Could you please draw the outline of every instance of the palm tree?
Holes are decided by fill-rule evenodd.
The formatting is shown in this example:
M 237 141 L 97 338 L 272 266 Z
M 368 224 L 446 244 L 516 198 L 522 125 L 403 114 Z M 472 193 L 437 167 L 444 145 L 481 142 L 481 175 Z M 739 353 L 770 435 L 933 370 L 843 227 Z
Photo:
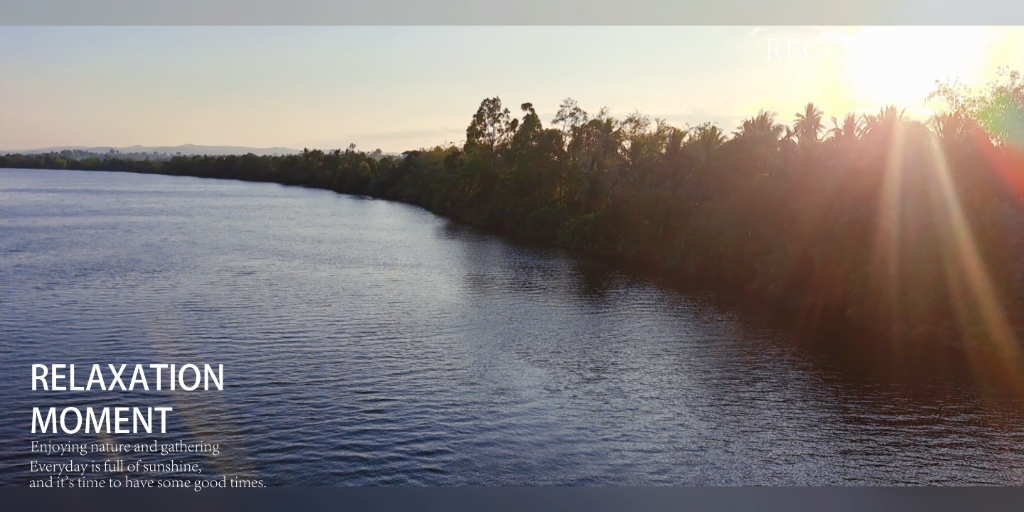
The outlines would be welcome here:
M 880 133 L 890 134 L 894 127 L 905 120 L 904 114 L 905 110 L 897 110 L 897 106 L 889 105 L 881 108 L 878 114 L 872 115 L 863 115 L 863 135 L 868 136 Z
M 974 127 L 970 121 L 966 118 L 953 113 L 941 113 L 936 115 L 931 119 L 929 124 L 941 143 L 948 148 L 972 141 L 971 137 Z
M 602 113 L 585 124 L 579 127 L 571 143 L 571 150 L 576 160 L 578 172 L 576 178 L 579 182 L 578 199 L 585 205 L 594 205 L 602 200 L 613 181 L 618 182 L 618 160 L 622 139 L 622 133 L 616 120 Z
M 730 143 L 736 149 L 735 156 L 738 160 L 737 168 L 750 177 L 767 175 L 781 169 L 784 156 L 784 148 L 793 142 L 785 140 L 786 130 L 785 126 L 776 122 L 776 113 L 762 110 L 756 116 L 744 120 Z
M 844 144 L 851 143 L 859 139 L 863 134 L 863 123 L 855 114 L 849 113 L 844 119 L 841 126 L 835 117 L 832 117 L 833 128 L 829 130 L 830 140 L 835 144 Z
M 686 143 L 687 150 L 696 161 L 698 165 L 702 165 L 706 164 L 714 153 L 722 146 L 726 139 L 725 133 L 715 125 L 709 123 L 705 123 L 694 128 L 692 133 Z
M 680 185 L 691 191 L 693 201 L 699 203 L 703 201 L 703 197 L 707 184 L 709 165 L 708 165 L 726 141 L 725 133 L 717 126 L 711 123 L 705 123 L 693 128 L 683 147 L 695 163 L 695 167 L 689 172 Z
M 767 112 L 760 109 L 757 115 L 743 121 L 739 130 L 735 134 L 735 138 L 738 139 L 767 135 L 776 141 L 780 139 L 784 133 L 784 126 L 776 122 L 776 114 L 773 112 Z
M 804 145 L 813 144 L 818 142 L 818 136 L 824 127 L 822 122 L 823 112 L 812 103 L 808 103 L 803 113 L 797 113 L 793 128 L 799 144 Z

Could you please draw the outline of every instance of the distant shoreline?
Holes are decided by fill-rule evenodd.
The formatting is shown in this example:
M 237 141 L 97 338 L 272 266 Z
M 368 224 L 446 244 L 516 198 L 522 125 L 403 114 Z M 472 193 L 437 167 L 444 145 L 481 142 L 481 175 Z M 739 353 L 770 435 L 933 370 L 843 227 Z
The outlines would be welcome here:
M 263 156 L 278 156 L 301 153 L 298 149 L 279 147 L 262 148 L 239 146 L 212 146 L 189 144 L 175 146 L 144 146 L 138 145 L 123 147 L 101 146 L 97 147 L 79 146 L 61 146 L 24 150 L 0 150 L 0 155 L 38 155 L 53 154 L 68 158 L 80 159 L 85 158 L 99 158 L 103 159 L 116 158 L 135 160 L 141 160 L 150 159 L 156 161 L 164 161 L 176 156 L 226 156 L 252 154 Z

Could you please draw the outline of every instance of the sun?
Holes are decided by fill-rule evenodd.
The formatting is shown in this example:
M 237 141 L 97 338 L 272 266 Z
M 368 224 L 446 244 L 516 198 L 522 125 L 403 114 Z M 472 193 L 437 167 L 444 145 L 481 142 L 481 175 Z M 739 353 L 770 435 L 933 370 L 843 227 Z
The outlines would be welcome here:
M 983 27 L 863 27 L 851 33 L 837 33 L 832 35 L 844 51 L 842 71 L 858 111 L 871 111 L 885 105 L 896 105 L 907 110 L 908 114 L 926 117 L 933 113 L 925 103 L 927 95 L 935 89 L 936 81 L 956 81 L 969 85 L 977 85 L 988 79 L 984 72 L 993 43 L 999 39 L 1001 34 L 999 28 Z

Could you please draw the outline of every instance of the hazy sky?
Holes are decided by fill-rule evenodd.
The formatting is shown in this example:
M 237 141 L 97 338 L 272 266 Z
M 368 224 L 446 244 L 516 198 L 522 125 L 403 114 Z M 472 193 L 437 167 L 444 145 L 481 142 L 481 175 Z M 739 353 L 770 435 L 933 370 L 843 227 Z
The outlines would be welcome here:
M 617 117 L 638 110 L 678 125 L 714 121 L 731 133 L 739 119 L 764 109 L 777 111 L 784 122 L 811 100 L 837 118 L 852 110 L 875 110 L 883 104 L 897 103 L 920 115 L 928 115 L 922 101 L 937 79 L 957 78 L 970 85 L 992 80 L 999 65 L 1024 70 L 1024 28 L 920 27 L 855 28 L 653 27 L 1 27 L 0 32 L 0 149 L 13 150 L 57 146 L 108 146 L 192 144 L 337 148 L 353 143 L 365 150 L 399 151 L 460 140 L 481 99 L 497 95 L 516 114 L 521 103 L 530 101 L 548 124 L 562 99 L 570 96 L 591 113 L 606 105 Z

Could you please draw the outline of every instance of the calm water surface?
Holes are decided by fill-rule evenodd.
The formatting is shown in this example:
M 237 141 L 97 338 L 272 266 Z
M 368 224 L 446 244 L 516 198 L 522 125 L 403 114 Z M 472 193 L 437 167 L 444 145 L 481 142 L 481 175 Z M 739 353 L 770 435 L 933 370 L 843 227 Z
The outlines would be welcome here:
M 32 406 L 173 405 L 167 435 L 138 437 L 221 443 L 221 456 L 200 458 L 205 475 L 256 475 L 271 485 L 521 485 L 587 485 L 1024 484 L 1024 416 L 1017 408 L 984 406 L 966 387 L 949 386 L 925 395 L 860 376 L 798 348 L 785 333 L 717 304 L 555 249 L 526 247 L 458 225 L 413 206 L 278 185 L 97 172 L 0 170 L 0 404 L 0 484 L 27 483 L 30 439 L 67 440 L 69 436 L 29 434 Z M 31 393 L 30 364 L 37 363 L 224 363 L 226 387 L 221 393 Z M 77 434 L 75 441 L 112 441 L 111 437 Z

